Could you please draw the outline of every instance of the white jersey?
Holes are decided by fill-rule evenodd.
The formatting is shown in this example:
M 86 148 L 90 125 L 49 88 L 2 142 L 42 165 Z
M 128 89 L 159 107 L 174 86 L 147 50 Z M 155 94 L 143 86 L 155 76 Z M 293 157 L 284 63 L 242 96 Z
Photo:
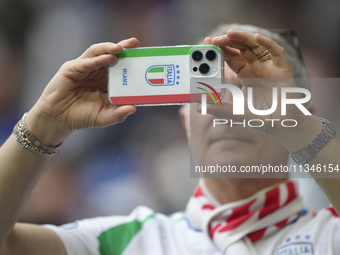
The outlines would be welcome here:
M 193 229 L 182 211 L 168 216 L 157 213 L 146 207 L 140 205 L 128 216 L 114 216 L 86 219 L 58 227 L 50 225 L 44 226 L 56 232 L 61 239 L 66 249 L 68 255 L 154 255 L 183 255 L 216 255 L 221 253 L 208 236 L 201 231 Z M 271 255 L 340 255 L 340 221 L 333 208 L 325 208 L 312 217 L 310 212 L 304 210 L 298 219 L 271 235 L 253 243 L 248 240 L 245 240 L 252 254 Z

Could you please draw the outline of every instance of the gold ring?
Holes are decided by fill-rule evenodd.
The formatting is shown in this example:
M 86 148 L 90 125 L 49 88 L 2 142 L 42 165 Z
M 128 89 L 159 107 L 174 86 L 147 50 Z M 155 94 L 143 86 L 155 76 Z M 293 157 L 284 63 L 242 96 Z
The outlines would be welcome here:
M 271 54 L 269 53 L 263 56 L 258 58 L 261 62 L 263 62 L 267 60 L 272 58 Z
M 259 58 L 260 58 L 270 53 L 268 52 L 270 51 L 266 50 L 261 53 L 257 55 L 255 55 Z

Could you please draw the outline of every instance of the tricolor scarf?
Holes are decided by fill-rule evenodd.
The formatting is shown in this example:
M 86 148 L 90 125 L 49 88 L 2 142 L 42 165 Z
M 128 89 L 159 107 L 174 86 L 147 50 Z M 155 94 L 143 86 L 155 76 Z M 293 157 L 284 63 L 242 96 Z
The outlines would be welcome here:
M 254 242 L 271 234 L 293 221 L 299 216 L 303 208 L 302 201 L 298 194 L 298 188 L 296 183 L 291 180 L 261 190 L 250 197 L 242 200 L 221 205 L 210 193 L 205 186 L 202 179 L 193 196 L 190 199 L 186 211 L 186 215 L 193 228 L 204 231 L 221 250 L 225 254 L 231 254 L 231 251 L 239 251 L 238 255 L 247 253 L 239 252 L 245 249 L 246 245 L 242 244 L 244 241 L 248 241 Z

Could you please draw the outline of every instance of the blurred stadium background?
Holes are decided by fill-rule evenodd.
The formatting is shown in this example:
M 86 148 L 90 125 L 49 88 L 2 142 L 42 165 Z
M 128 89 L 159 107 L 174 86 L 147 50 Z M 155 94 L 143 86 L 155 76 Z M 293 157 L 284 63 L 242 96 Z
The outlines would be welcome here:
M 340 41 L 340 2 L 331 0 L 275 0 L 271 1 L 255 0 L 213 0 L 209 1 L 169 0 L 120 1 L 116 0 L 0 0 L 0 145 L 8 137 L 18 119 L 32 107 L 46 85 L 64 62 L 77 57 L 92 44 L 107 41 L 116 42 L 133 36 L 138 38 L 141 46 L 158 46 L 188 44 L 195 44 L 220 23 L 232 23 L 251 24 L 266 28 L 292 28 L 299 36 L 303 57 L 312 77 L 323 78 L 336 78 L 340 76 L 340 49 L 338 45 Z M 185 135 L 178 117 L 178 107 L 142 107 L 124 123 L 104 129 L 79 131 L 70 136 L 65 142 L 58 157 L 54 160 L 37 185 L 20 219 L 25 222 L 63 224 L 80 218 L 116 214 L 129 214 L 134 207 L 141 204 L 149 206 L 159 212 L 168 213 L 183 209 L 198 179 L 189 179 L 189 151 Z M 328 118 L 340 128 L 340 119 L 338 115 L 340 85 L 325 87 L 313 86 L 313 100 L 317 106 L 317 115 Z M 310 178 L 302 182 L 307 204 L 318 209 L 328 202 Z

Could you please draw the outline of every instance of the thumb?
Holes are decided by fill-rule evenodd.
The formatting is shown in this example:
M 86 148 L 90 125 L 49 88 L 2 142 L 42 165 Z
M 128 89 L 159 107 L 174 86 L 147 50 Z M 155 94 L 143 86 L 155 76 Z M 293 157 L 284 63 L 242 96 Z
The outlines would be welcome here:
M 137 110 L 135 106 L 131 105 L 126 105 L 122 106 L 118 106 L 112 107 L 111 106 L 101 112 L 97 119 L 97 126 L 102 127 L 108 126 L 111 125 L 125 121 L 128 116 L 133 113 Z

